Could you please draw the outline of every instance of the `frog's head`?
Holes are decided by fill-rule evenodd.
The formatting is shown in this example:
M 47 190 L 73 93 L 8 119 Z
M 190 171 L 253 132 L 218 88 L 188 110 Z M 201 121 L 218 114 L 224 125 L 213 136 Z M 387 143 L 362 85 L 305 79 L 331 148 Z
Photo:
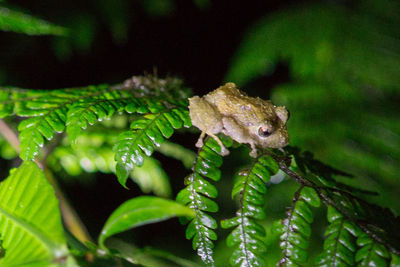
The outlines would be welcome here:
M 288 145 L 289 141 L 289 136 L 286 127 L 286 123 L 289 118 L 289 112 L 284 106 L 274 107 L 275 114 L 274 117 L 267 120 L 263 122 L 255 129 L 259 145 L 263 147 L 280 148 Z

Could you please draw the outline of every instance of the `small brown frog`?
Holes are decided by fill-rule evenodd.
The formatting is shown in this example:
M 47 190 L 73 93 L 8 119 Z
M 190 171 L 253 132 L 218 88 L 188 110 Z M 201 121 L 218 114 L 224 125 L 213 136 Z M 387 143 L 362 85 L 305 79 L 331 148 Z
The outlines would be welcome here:
M 289 113 L 284 106 L 274 106 L 271 101 L 247 96 L 246 94 L 238 89 L 234 83 L 228 83 L 202 97 L 196 96 L 189 98 L 189 108 L 192 124 L 201 130 L 202 132 L 196 144 L 197 148 L 203 146 L 203 139 L 206 134 L 215 139 L 221 148 L 221 155 L 226 155 L 230 153 L 215 134 L 222 133 L 230 137 L 237 142 L 250 144 L 251 148 L 250 156 L 256 157 L 257 153 L 256 146 L 261 147 L 280 148 L 286 146 L 289 141 L 289 137 L 286 127 L 286 123 L 289 117 Z

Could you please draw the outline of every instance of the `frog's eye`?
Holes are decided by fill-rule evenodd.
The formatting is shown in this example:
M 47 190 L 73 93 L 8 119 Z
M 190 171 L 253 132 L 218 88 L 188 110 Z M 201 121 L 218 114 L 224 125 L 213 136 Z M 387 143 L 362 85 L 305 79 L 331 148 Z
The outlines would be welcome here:
M 271 135 L 272 131 L 266 128 L 260 127 L 258 130 L 258 135 L 262 137 L 267 137 Z

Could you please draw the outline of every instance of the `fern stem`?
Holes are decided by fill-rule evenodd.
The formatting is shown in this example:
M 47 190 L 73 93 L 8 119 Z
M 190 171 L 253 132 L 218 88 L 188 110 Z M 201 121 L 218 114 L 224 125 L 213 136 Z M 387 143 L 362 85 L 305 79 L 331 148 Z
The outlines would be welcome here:
M 288 221 L 287 230 L 285 231 L 293 231 L 292 223 L 292 219 L 295 207 L 296 204 L 299 199 L 301 190 L 302 190 L 304 186 L 301 186 L 295 193 L 292 202 L 292 206 L 288 212 L 289 212 L 287 219 Z M 289 241 L 287 237 L 285 241 L 285 248 L 282 252 L 283 256 L 282 260 L 280 261 L 278 266 L 284 266 L 285 263 L 289 257 L 288 253 L 287 252 L 287 248 L 290 244 L 289 245 Z
M 342 234 L 343 228 L 343 227 L 345 220 L 343 217 L 340 222 L 339 230 L 336 238 L 335 239 L 335 243 L 334 248 L 332 252 L 332 265 L 335 266 L 337 266 L 336 265 L 337 250 L 338 248 L 340 236 Z M 337 263 L 338 264 L 340 264 L 340 262 Z
M 244 194 L 248 191 L 247 188 L 249 185 L 249 175 L 246 176 L 246 181 L 242 191 L 240 193 L 239 206 L 240 204 L 240 217 L 241 223 L 240 228 L 241 238 L 243 245 L 243 252 L 245 256 L 246 262 L 246 266 L 251 266 L 249 256 L 248 258 L 249 251 L 247 247 L 247 243 L 248 243 L 245 232 L 244 227 L 245 229 L 245 217 L 243 214 L 244 198 Z M 258 159 L 254 160 L 251 166 L 246 172 L 251 173 L 255 165 L 258 161 Z
M 205 145 L 209 137 L 208 136 L 202 147 L 198 149 L 198 152 L 193 164 L 192 170 L 194 175 L 190 176 L 189 180 L 192 186 L 191 187 L 191 191 L 193 199 L 193 205 L 195 206 L 194 210 L 195 210 L 195 220 L 197 221 L 197 225 L 202 225 L 202 223 L 199 214 L 201 211 L 201 209 L 197 202 L 201 202 L 201 201 L 197 195 L 194 185 L 198 174 L 196 172 L 195 167 L 197 164 L 200 157 L 200 153 Z M 201 255 L 198 251 L 199 256 L 202 258 L 203 262 L 207 262 L 212 263 L 208 265 L 210 266 L 214 266 L 213 251 L 209 249 L 205 248 L 204 249 L 205 254 Z M 207 242 L 207 238 L 203 232 L 203 231 L 198 230 L 199 239 L 201 244 L 205 244 Z

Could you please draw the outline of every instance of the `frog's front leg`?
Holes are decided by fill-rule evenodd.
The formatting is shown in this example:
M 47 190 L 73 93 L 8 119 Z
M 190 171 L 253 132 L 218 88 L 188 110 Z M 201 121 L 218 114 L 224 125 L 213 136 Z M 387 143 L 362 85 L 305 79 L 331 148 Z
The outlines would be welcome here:
M 258 154 L 257 150 L 254 143 L 252 142 L 250 143 L 251 149 L 251 151 L 249 155 L 254 158 L 257 158 Z

